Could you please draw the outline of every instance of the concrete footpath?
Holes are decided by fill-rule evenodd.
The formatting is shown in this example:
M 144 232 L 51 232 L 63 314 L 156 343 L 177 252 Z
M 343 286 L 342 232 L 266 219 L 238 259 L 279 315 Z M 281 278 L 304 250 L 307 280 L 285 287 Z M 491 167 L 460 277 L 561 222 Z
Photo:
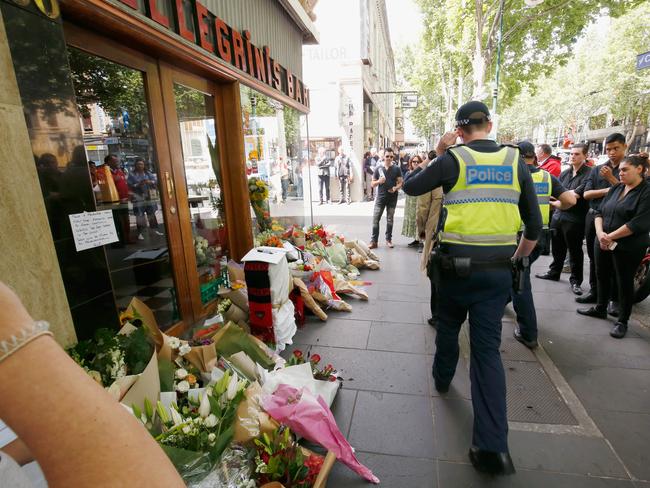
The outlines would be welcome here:
M 540 348 L 533 353 L 512 339 L 513 315 L 510 308 L 504 316 L 502 353 L 508 381 L 509 441 L 517 475 L 497 479 L 475 473 L 466 455 L 471 441 L 472 415 L 468 371 L 468 348 L 466 330 L 461 334 L 461 361 L 448 394 L 440 395 L 432 386 L 431 366 L 435 345 L 435 330 L 425 322 L 429 317 L 429 283 L 419 270 L 420 254 L 405 245 L 411 240 L 400 236 L 401 218 L 396 219 L 393 250 L 384 246 L 385 217 L 382 223 L 380 245 L 381 271 L 364 271 L 361 279 L 370 281 L 368 303 L 351 298 L 352 313 L 330 312 L 328 322 L 322 323 L 311 317 L 295 337 L 295 348 L 317 354 L 340 370 L 345 381 L 332 408 L 340 428 L 357 451 L 359 459 L 373 470 L 385 488 L 463 487 L 588 488 L 650 488 L 650 330 L 635 319 L 623 341 L 609 337 L 611 322 L 578 316 L 566 274 L 559 283 L 532 279 L 540 330 Z M 319 207 L 313 221 L 334 226 L 347 237 L 369 240 L 372 203 L 332 208 Z M 327 486 L 335 488 L 359 487 L 368 485 L 340 462 L 336 464 Z M 550 259 L 543 257 L 536 263 L 534 272 L 545 269 Z M 638 310 L 647 312 L 646 304 Z

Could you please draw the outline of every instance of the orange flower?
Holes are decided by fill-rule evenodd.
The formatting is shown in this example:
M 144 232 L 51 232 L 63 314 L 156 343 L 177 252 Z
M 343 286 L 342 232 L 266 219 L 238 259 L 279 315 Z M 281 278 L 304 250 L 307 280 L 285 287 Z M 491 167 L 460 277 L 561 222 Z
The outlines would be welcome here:
M 196 384 L 197 382 L 197 377 L 191 374 L 188 374 L 187 378 L 186 376 L 186 381 L 192 386 Z

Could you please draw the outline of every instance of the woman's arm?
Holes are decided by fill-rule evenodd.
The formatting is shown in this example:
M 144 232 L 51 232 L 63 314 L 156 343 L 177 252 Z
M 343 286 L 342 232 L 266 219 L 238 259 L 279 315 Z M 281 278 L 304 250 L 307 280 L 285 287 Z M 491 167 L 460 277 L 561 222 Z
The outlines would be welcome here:
M 32 341 L 0 362 L 0 389 L 3 397 L 12 400 L 0 402 L 0 416 L 25 444 L 39 463 L 51 488 L 129 486 L 184 487 L 184 483 L 165 454 L 139 422 L 116 402 L 75 363 L 51 337 L 44 335 Z M 15 294 L 5 285 L 0 282 L 0 339 L 6 340 L 33 324 L 33 320 Z

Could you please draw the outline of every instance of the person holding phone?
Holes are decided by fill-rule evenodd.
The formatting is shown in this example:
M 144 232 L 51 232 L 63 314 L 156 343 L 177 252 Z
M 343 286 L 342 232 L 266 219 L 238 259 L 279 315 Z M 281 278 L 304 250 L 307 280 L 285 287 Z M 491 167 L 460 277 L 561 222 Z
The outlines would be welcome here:
M 378 164 L 375 170 L 371 184 L 373 188 L 377 188 L 377 195 L 374 206 L 371 241 L 369 247 L 373 249 L 378 247 L 378 242 L 380 223 L 384 210 L 386 210 L 386 243 L 389 248 L 393 248 L 392 239 L 393 218 L 397 204 L 399 190 L 402 186 L 403 182 L 401 170 L 397 165 L 393 164 L 394 154 L 392 148 L 388 147 L 384 152 L 383 164 Z
M 648 168 L 648 153 L 642 153 L 625 157 L 619 166 L 620 183 L 610 189 L 596 213 L 595 224 L 598 243 L 595 247 L 595 253 L 597 277 L 597 303 L 594 307 L 576 310 L 579 314 L 603 319 L 607 317 L 607 302 L 611 289 L 611 276 L 615 275 L 618 289 L 619 305 L 618 319 L 609 334 L 615 338 L 622 338 L 626 335 L 634 298 L 634 274 L 650 243 L 650 186 L 645 179 L 645 174 Z

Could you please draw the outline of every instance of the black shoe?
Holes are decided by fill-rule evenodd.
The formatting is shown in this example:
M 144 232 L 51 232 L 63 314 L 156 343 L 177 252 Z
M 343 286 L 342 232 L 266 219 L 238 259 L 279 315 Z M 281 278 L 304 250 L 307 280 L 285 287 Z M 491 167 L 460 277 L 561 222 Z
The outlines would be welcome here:
M 535 277 L 540 279 L 554 281 L 559 281 L 559 276 L 554 275 L 549 272 L 548 272 L 544 274 L 536 274 Z
M 322 201 L 318 204 L 320 206 L 324 205 L 324 202 Z
M 619 339 L 623 338 L 626 334 L 628 326 L 625 324 L 621 322 L 616 322 L 611 331 L 610 332 L 610 336 Z
M 440 393 L 445 393 L 449 392 L 450 382 L 443 383 L 443 382 L 436 377 L 435 370 L 432 370 L 432 377 L 433 375 L 435 389 Z
M 580 285 L 575 284 L 571 284 L 571 289 L 574 294 L 579 296 L 583 294 L 583 292 L 580 286 Z
M 477 471 L 493 475 L 511 475 L 515 473 L 515 469 L 510 454 L 507 452 L 495 452 L 482 450 L 476 447 L 472 446 L 469 451 L 469 457 L 472 464 Z
M 517 325 L 514 330 L 513 335 L 516 340 L 524 345 L 528 348 L 532 350 L 539 346 L 537 340 L 535 340 L 531 341 L 526 339 L 521 335 L 520 329 Z
M 434 329 L 437 329 L 437 319 L 436 317 L 432 317 L 428 319 L 427 322 L 430 326 L 434 327 Z
M 592 290 L 591 289 L 587 295 L 580 296 L 575 298 L 576 303 L 587 304 L 593 304 L 597 303 L 597 294 Z
M 419 246 L 419 242 L 418 240 L 414 240 L 408 244 L 407 243 L 407 247 L 411 247 L 411 248 Z
M 606 310 L 602 310 L 597 307 L 589 307 L 591 308 L 578 309 L 576 310 L 578 314 L 586 316 L 598 318 L 605 319 L 607 318 L 607 314 Z
M 619 306 L 618 302 L 610 301 L 607 308 L 607 313 L 612 316 L 614 317 L 618 317 L 619 315 Z

